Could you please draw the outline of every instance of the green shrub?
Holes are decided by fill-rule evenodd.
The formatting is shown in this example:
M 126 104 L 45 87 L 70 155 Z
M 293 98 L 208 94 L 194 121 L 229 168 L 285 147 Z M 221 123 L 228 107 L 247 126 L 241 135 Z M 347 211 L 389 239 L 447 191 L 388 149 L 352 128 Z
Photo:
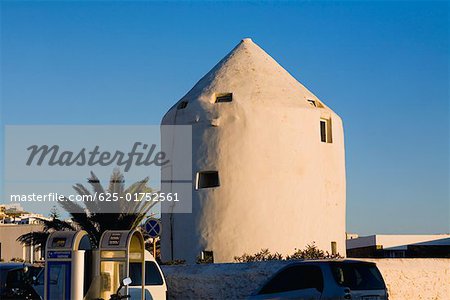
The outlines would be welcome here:
M 261 261 L 284 260 L 312 259 L 337 259 L 344 258 L 338 253 L 334 255 L 329 253 L 329 252 L 318 249 L 314 242 L 306 246 L 304 250 L 299 249 L 295 249 L 295 251 L 292 255 L 288 255 L 285 257 L 281 254 L 277 252 L 273 254 L 267 249 L 261 249 L 261 251 L 255 254 L 251 255 L 245 253 L 241 256 L 235 256 L 234 259 L 237 262 L 254 262 Z
M 283 256 L 279 253 L 278 252 L 274 253 L 275 254 L 270 253 L 269 249 L 261 249 L 261 251 L 257 253 L 252 255 L 246 254 L 246 253 L 239 257 L 237 256 L 234 257 L 234 260 L 238 262 L 252 262 L 263 261 L 278 260 L 282 260 Z

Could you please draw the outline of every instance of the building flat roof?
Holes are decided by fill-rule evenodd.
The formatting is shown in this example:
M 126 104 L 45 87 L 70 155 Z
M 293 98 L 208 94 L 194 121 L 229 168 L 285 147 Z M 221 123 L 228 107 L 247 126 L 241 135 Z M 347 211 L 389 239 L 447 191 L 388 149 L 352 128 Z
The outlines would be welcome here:
M 395 250 L 406 249 L 406 246 L 411 245 L 450 245 L 450 234 L 422 235 L 386 235 L 373 235 L 360 237 L 346 240 L 346 245 L 347 249 L 351 249 L 381 245 L 385 249 L 390 249 Z

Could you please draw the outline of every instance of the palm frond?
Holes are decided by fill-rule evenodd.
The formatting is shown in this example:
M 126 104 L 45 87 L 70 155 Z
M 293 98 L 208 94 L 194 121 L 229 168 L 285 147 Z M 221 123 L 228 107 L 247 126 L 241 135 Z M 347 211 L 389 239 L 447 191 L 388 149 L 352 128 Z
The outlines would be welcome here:
M 74 213 L 86 213 L 86 210 L 82 207 L 76 203 L 71 201 L 68 199 L 64 197 L 62 202 L 61 200 L 59 203 L 63 208 L 64 209 L 71 214 Z
M 80 228 L 86 231 L 89 234 L 92 244 L 93 242 L 92 246 L 97 247 L 98 247 L 100 239 L 102 233 L 99 229 L 97 223 L 93 222 L 92 218 L 85 213 L 71 213 L 72 217 L 72 221 L 76 223 Z
M 131 194 L 133 200 L 135 200 L 136 194 L 139 201 L 129 201 L 131 202 L 124 203 L 124 207 L 120 210 L 125 213 L 141 213 L 143 209 L 143 206 L 147 207 L 147 203 L 157 203 L 154 201 L 148 201 L 144 195 L 152 193 L 153 190 L 147 186 L 149 180 L 149 176 L 140 181 L 135 183 L 125 190 L 123 194 Z
M 75 228 L 69 223 L 65 221 L 54 218 L 56 219 L 52 219 L 50 220 L 42 219 L 40 218 L 40 219 L 43 223 L 44 227 L 44 231 L 54 231 L 71 230 L 75 230 Z
M 115 193 L 119 194 L 117 195 L 123 194 L 124 188 L 124 182 L 125 182 L 123 174 L 121 173 L 119 169 L 115 169 L 113 172 L 113 173 L 110 178 L 110 182 L 107 191 L 112 194 Z
M 47 232 L 55 230 L 71 230 L 82 229 L 87 231 L 93 247 L 97 247 L 102 234 L 105 230 L 128 230 L 137 228 L 141 223 L 150 209 L 157 203 L 153 201 L 130 201 L 94 202 L 83 201 L 83 206 L 75 202 L 64 199 L 64 201 L 59 202 L 62 207 L 70 213 L 73 224 L 63 221 L 55 219 L 44 222 L 44 228 Z M 81 195 L 89 195 L 110 193 L 119 196 L 119 199 L 126 199 L 126 194 L 145 193 L 151 193 L 152 189 L 148 185 L 149 178 L 148 177 L 131 185 L 125 189 L 125 183 L 123 174 L 116 168 L 111 175 L 109 187 L 105 190 L 97 177 L 92 171 L 88 180 L 92 191 L 82 184 L 78 183 L 73 186 L 74 190 Z M 108 211 L 113 211 L 113 213 L 102 213 L 102 205 L 108 205 Z
M 24 245 L 31 246 L 29 245 L 36 246 L 36 250 L 44 248 L 48 237 L 50 233 L 48 232 L 38 231 L 40 232 L 30 232 L 22 235 L 17 238 L 16 240 L 20 243 Z
M 71 187 L 80 195 L 85 197 L 85 201 L 83 201 L 83 205 L 84 204 L 86 209 L 90 212 L 95 212 L 99 210 L 98 204 L 96 200 L 95 202 L 94 195 L 85 187 L 81 184 L 76 184 Z M 91 200 L 93 201 L 88 201 Z
M 88 183 L 91 185 L 94 192 L 95 193 L 99 194 L 103 193 L 104 195 L 105 191 L 103 187 L 100 182 L 100 181 L 96 175 L 91 171 L 90 175 L 92 176 L 89 178 L 88 179 Z

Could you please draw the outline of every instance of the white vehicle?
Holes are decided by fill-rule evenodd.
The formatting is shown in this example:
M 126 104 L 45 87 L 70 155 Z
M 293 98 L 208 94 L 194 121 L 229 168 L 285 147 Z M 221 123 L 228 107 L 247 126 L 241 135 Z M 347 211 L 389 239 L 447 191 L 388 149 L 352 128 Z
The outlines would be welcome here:
M 144 282 L 145 288 L 145 300 L 163 300 L 167 299 L 167 288 L 166 284 L 165 279 L 161 270 L 155 259 L 150 252 L 145 250 L 145 278 Z M 140 293 L 140 287 L 142 283 L 140 264 L 138 263 L 130 263 L 130 277 L 132 281 L 128 288 L 132 299 L 139 299 L 134 297 L 135 293 Z
M 314 261 L 301 261 L 290 264 L 281 269 L 264 284 L 261 289 L 248 299 L 279 299 L 338 300 L 350 299 L 355 300 L 388 300 L 387 290 L 381 274 L 374 263 L 352 260 L 318 260 Z

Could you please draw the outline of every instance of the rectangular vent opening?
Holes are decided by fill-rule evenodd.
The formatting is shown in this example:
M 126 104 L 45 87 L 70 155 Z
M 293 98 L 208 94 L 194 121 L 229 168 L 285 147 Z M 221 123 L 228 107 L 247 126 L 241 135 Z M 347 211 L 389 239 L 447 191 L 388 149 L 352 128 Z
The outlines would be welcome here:
M 213 251 L 207 251 L 205 250 L 201 252 L 200 258 L 200 262 L 203 263 L 214 263 L 214 256 Z
M 319 108 L 324 108 L 323 104 L 320 101 L 311 99 L 307 99 L 307 101 L 311 106 Z
M 216 94 L 216 98 L 215 103 L 219 103 L 232 102 L 232 93 L 222 93 L 220 94 Z
M 331 119 L 321 119 L 320 122 L 320 136 L 321 142 L 328 143 L 332 143 L 332 134 Z
M 203 171 L 197 173 L 196 188 L 196 189 L 211 188 L 220 186 L 218 171 Z
M 187 107 L 188 103 L 188 101 L 182 101 L 178 104 L 177 108 L 178 110 L 183 109 L 185 109 Z
M 315 100 L 311 100 L 309 99 L 307 100 L 309 104 L 315 107 L 317 107 L 316 102 Z

